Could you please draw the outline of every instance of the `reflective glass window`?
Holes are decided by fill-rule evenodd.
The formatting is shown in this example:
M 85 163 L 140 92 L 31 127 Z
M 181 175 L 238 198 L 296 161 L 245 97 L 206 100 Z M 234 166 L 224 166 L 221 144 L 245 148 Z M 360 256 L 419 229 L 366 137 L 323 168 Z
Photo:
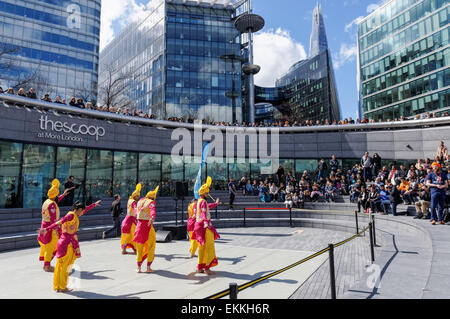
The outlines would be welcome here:
M 23 180 L 22 183 L 23 205 L 24 208 L 40 208 L 44 200 L 47 200 L 47 193 L 51 185 L 51 181 L 53 180 L 55 172 L 55 148 L 51 146 L 28 144 L 24 144 Z
M 21 206 L 18 191 L 19 186 L 21 154 L 22 150 L 22 144 L 18 143 L 13 143 L 0 141 L 0 208 L 17 208 Z
M 87 203 L 92 202 L 91 203 L 103 198 L 112 196 L 112 187 L 113 153 L 112 151 L 98 150 L 88 150 L 86 170 L 86 185 Z

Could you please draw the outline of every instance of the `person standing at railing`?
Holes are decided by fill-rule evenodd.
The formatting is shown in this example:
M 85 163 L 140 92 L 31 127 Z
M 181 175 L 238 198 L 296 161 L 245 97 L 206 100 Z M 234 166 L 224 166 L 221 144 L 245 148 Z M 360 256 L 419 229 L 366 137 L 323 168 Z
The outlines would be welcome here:
M 194 257 L 197 250 L 198 250 L 199 246 L 198 242 L 194 239 L 192 238 L 193 236 L 193 232 L 195 228 L 196 217 L 197 205 L 198 200 L 194 198 L 188 207 L 188 214 L 187 229 L 189 233 L 190 245 L 190 249 L 189 249 L 191 257 L 192 258 Z
M 66 189 L 62 196 L 58 197 L 60 184 L 59 180 L 55 179 L 52 182 L 52 186 L 48 192 L 48 199 L 42 204 L 42 219 L 41 228 L 45 228 L 59 220 L 60 214 L 58 203 L 61 202 L 71 189 Z M 58 239 L 60 235 L 60 229 L 56 229 L 51 232 L 47 232 L 46 234 L 39 234 L 38 241 L 41 248 L 39 260 L 44 262 L 44 271 L 51 272 L 55 269 L 50 264 L 56 253 Z
M 79 226 L 79 218 L 95 207 L 99 205 L 101 201 L 97 201 L 96 203 L 92 204 L 86 208 L 85 205 L 78 202 L 74 204 L 73 209 L 65 217 L 49 226 L 43 227 L 39 230 L 39 234 L 45 236 L 49 231 L 53 231 L 61 227 L 62 233 L 57 245 L 57 263 L 55 268 L 53 285 L 56 292 L 71 292 L 72 290 L 67 288 L 68 279 L 72 266 L 77 258 L 81 258 L 81 254 L 78 239 L 77 233 Z
M 156 245 L 156 233 L 153 224 L 156 218 L 156 213 L 155 202 L 159 186 L 153 191 L 148 192 L 146 196 L 139 201 L 137 205 L 138 217 L 137 216 L 138 222 L 135 233 L 134 240 L 136 242 L 138 273 L 141 273 L 141 267 L 144 260 L 147 259 L 147 273 L 153 273 L 151 266 L 154 260 L 154 257 Z
M 215 251 L 215 240 L 221 238 L 211 222 L 211 216 L 209 211 L 217 207 L 220 202 L 218 198 L 214 204 L 208 204 L 207 199 L 209 198 L 210 186 L 212 182 L 212 178 L 208 176 L 206 184 L 202 185 L 199 192 L 200 197 L 197 204 L 196 221 L 192 238 L 196 240 L 200 244 L 198 255 L 198 263 L 196 272 L 200 274 L 204 272 L 209 275 L 213 275 L 216 274 L 209 269 L 218 266 L 218 260 Z
M 123 221 L 121 227 L 121 233 L 122 231 L 121 239 L 122 255 L 127 254 L 126 248 L 132 248 L 135 253 L 136 251 L 136 244 L 133 240 L 135 233 L 136 226 L 137 222 L 137 202 L 139 199 L 142 186 L 141 184 L 138 184 L 135 190 L 130 197 L 127 204 L 127 215 Z
M 28 98 L 33 99 L 37 99 L 37 96 L 35 91 L 34 88 L 30 88 L 27 94 L 26 94 Z

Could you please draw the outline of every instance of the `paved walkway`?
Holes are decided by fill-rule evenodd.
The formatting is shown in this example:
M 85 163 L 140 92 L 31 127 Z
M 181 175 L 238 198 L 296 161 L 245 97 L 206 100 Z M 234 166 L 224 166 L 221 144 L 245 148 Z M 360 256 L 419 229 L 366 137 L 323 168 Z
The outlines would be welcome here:
M 336 289 L 337 299 L 341 298 L 345 292 L 357 283 L 363 276 L 366 268 L 370 263 L 369 238 L 367 234 L 334 249 L 335 267 Z M 328 257 L 327 261 L 291 296 L 290 299 L 331 299 L 330 280 L 330 274 L 329 261 Z M 327 257 L 330 255 L 326 253 Z
M 0 276 L 0 298 L 52 298 L 57 299 L 90 298 L 157 298 L 172 299 L 203 298 L 228 288 L 230 282 L 241 284 L 287 266 L 326 247 L 330 243 L 337 243 L 349 237 L 349 233 L 313 228 L 256 228 L 218 229 L 222 237 L 216 244 L 216 251 L 219 258 L 219 266 L 214 269 L 218 275 L 212 278 L 204 275 L 191 276 L 197 262 L 187 255 L 188 241 L 181 241 L 158 245 L 154 267 L 156 274 L 135 274 L 135 256 L 120 256 L 119 239 L 81 242 L 82 258 L 77 261 L 71 284 L 76 290 L 70 294 L 57 294 L 52 291 L 52 274 L 42 272 L 41 265 L 37 260 L 39 249 L 30 249 L 0 254 L 0 268 L 5 276 Z M 450 229 L 446 226 L 433 226 L 427 221 L 401 216 L 395 217 L 377 215 L 376 224 L 377 243 L 375 264 L 371 265 L 368 236 L 360 237 L 335 249 L 337 297 L 345 299 L 424 299 L 447 298 L 450 284 L 448 273 L 450 265 Z M 297 267 L 239 293 L 240 299 L 330 299 L 328 252 Z
M 447 275 L 450 263 L 450 250 L 448 246 L 450 235 L 448 226 L 433 226 L 426 220 L 415 220 L 411 217 L 378 217 L 377 222 L 378 233 L 382 236 L 382 245 L 377 250 L 377 257 L 373 267 L 365 273 L 361 280 L 344 294 L 343 298 L 350 299 L 360 298 L 371 299 L 414 299 L 447 298 L 450 290 L 450 280 Z

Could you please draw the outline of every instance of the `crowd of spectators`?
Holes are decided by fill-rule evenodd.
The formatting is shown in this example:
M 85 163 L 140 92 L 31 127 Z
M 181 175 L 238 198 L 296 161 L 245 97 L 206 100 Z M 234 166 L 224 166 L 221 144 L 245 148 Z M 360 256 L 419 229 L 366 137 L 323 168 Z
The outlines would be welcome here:
M 358 124 L 377 123 L 372 119 L 370 120 L 364 117 L 362 120 L 358 119 L 346 118 L 340 121 L 330 121 L 327 119 L 323 121 L 315 120 L 296 121 L 284 120 L 276 120 L 270 123 L 259 122 L 253 123 L 226 122 L 222 121 L 206 120 L 199 121 L 191 117 L 171 117 L 166 120 L 173 122 L 188 123 L 200 123 L 205 125 L 218 126 L 247 127 L 307 127 L 316 126 L 339 125 L 349 125 Z M 127 116 L 134 116 L 143 118 L 156 119 L 155 115 L 144 112 L 135 108 L 125 107 L 112 107 L 95 105 L 91 102 L 86 102 L 81 98 L 72 97 L 68 102 L 63 98 L 56 96 L 53 102 L 49 94 L 45 94 L 41 100 L 47 102 L 68 105 L 83 109 L 88 109 L 103 112 L 107 112 Z M 426 119 L 450 116 L 449 112 L 437 113 L 428 112 L 424 114 L 415 116 L 414 120 Z M 20 88 L 16 95 L 32 99 L 38 99 L 35 91 L 32 87 L 26 93 L 24 88 Z M 378 122 L 396 122 L 410 120 L 402 115 L 400 118 L 388 119 L 384 121 L 380 119 Z M 0 86 L 0 93 L 12 94 L 15 95 L 14 88 L 8 88 L 5 92 Z
M 287 208 L 303 208 L 305 202 L 335 202 L 339 196 L 348 197 L 351 203 L 356 203 L 359 211 L 386 214 L 391 213 L 396 216 L 398 204 L 415 205 L 417 214 L 415 218 L 431 219 L 432 223 L 444 223 L 445 216 L 431 216 L 434 207 L 431 199 L 434 191 L 430 176 L 439 175 L 439 183 L 449 179 L 450 161 L 450 156 L 444 142 L 440 142 L 435 158 L 418 159 L 416 163 L 407 167 L 400 165 L 382 166 L 382 158 L 376 153 L 372 156 L 366 151 L 359 163 L 355 163 L 352 168 L 344 172 L 339 166 L 339 162 L 333 154 L 331 160 L 320 159 L 314 172 L 304 171 L 298 179 L 290 172 L 285 173 L 284 168 L 280 166 L 277 173 L 264 179 L 253 180 L 243 177 L 236 187 L 245 195 L 258 196 L 262 202 L 283 202 Z M 449 187 L 440 191 L 445 193 L 445 204 L 448 208 L 450 198 Z M 436 172 L 432 166 L 438 164 L 440 173 Z

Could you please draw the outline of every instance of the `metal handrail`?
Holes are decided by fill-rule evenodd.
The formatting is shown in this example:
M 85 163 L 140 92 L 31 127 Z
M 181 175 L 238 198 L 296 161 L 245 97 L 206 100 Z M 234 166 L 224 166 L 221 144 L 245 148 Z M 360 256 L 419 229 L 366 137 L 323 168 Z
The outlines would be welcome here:
M 282 133 L 300 133 L 323 132 L 355 131 L 359 130 L 368 131 L 372 130 L 389 129 L 391 130 L 396 129 L 421 128 L 428 126 L 446 125 L 450 125 L 450 117 L 392 122 L 357 124 L 335 125 L 300 127 L 237 127 L 217 126 L 202 124 L 193 124 L 143 118 L 93 110 L 88 110 L 54 103 L 31 99 L 4 93 L 0 95 L 0 101 L 32 107 L 37 107 L 64 113 L 83 115 L 93 118 L 103 119 L 121 122 L 127 122 L 135 124 L 167 128 L 178 128 L 195 129 L 200 127 L 204 130 L 210 129 L 213 130 L 224 130 L 247 131 L 276 131 Z
M 331 250 L 329 245 L 328 247 L 321 250 L 291 265 L 267 275 L 261 277 L 254 280 L 248 282 L 237 287 L 237 292 L 242 291 L 257 284 L 261 282 L 293 268 L 300 265 L 325 253 Z M 367 231 L 372 227 L 369 225 L 359 233 L 337 244 L 333 245 L 333 248 L 335 248 L 345 244 L 359 237 Z M 204 299 L 220 299 L 226 296 L 231 294 L 231 289 L 226 289 L 222 291 L 210 296 Z

